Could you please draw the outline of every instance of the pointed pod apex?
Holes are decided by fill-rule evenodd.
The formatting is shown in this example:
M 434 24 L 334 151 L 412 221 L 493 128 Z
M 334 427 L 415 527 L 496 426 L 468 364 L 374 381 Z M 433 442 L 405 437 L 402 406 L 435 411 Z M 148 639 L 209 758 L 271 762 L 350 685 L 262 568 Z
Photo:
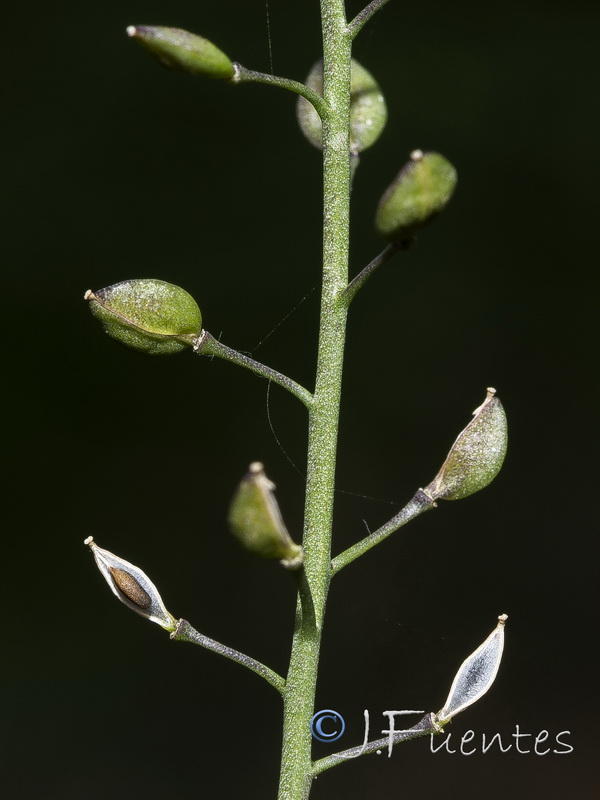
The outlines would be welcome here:
M 166 609 L 156 587 L 144 572 L 131 563 L 96 545 L 91 535 L 84 541 L 91 549 L 99 569 L 115 596 L 130 609 L 170 631 L 176 630 L 176 622 L 174 618 Z
M 378 233 L 386 239 L 394 243 L 402 243 L 407 241 L 424 225 L 429 222 L 442 211 L 450 199 L 455 189 L 457 181 L 457 173 L 452 164 L 438 153 L 415 150 L 410 154 L 410 159 L 384 193 L 378 206 L 375 219 L 375 227 Z
M 500 470 L 504 460 L 507 448 L 507 422 L 504 409 L 493 388 L 489 388 L 484 403 L 474 411 L 474 418 L 459 435 L 451 448 L 445 461 L 435 478 L 423 491 L 434 501 L 440 499 L 449 500 L 462 499 L 486 487 L 496 476 Z
M 387 110 L 384 97 L 377 83 L 371 74 L 353 58 L 351 64 L 350 132 L 350 152 L 355 155 L 371 146 L 380 136 L 387 121 Z M 315 148 L 322 149 L 322 124 L 319 115 L 311 103 L 301 96 L 297 104 L 297 119 L 303 135 Z M 320 59 L 313 66 L 305 82 L 308 87 L 321 96 L 323 92 L 323 63 Z
M 267 477 L 261 462 L 255 462 L 250 465 L 248 472 L 239 484 L 230 506 L 228 516 L 229 525 L 234 535 L 247 550 L 263 558 L 278 558 L 286 568 L 296 569 L 301 566 L 303 559 L 303 552 L 301 547 L 293 542 L 283 521 L 280 510 L 273 491 L 275 486 Z
M 138 42 L 162 63 L 165 67 L 195 75 L 202 75 L 213 78 L 222 79 L 231 79 L 234 74 L 233 64 L 229 58 L 209 40 L 181 29 L 162 26 L 129 26 L 126 33 Z
M 99 320 L 108 334 L 130 348 L 152 355 L 172 354 L 194 344 L 202 329 L 202 319 L 200 310 L 194 299 L 182 288 L 163 281 L 152 279 L 136 279 L 122 282 L 94 292 L 88 289 L 83 298 L 90 302 L 90 310 Z

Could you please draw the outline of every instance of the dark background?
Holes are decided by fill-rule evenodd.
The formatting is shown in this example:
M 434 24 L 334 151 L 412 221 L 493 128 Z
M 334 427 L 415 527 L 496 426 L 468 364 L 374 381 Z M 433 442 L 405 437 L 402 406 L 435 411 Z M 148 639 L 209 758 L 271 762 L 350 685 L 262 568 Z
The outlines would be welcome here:
M 274 386 L 267 411 L 265 382 L 230 365 L 186 354 L 152 360 L 117 347 L 90 317 L 82 294 L 131 277 L 156 277 L 181 285 L 198 299 L 208 331 L 313 388 L 320 261 L 320 159 L 297 131 L 292 95 L 263 86 L 232 87 L 163 70 L 123 34 L 128 23 L 171 24 L 204 34 L 249 68 L 270 71 L 265 0 L 92 2 L 13 7 L 3 34 L 4 350 L 3 655 L 0 759 L 3 796 L 13 798 L 276 797 L 281 708 L 275 692 L 251 673 L 191 645 L 179 645 L 114 601 L 82 542 L 86 536 L 144 568 L 157 583 L 168 608 L 206 633 L 285 672 L 293 620 L 294 582 L 276 563 L 257 562 L 238 549 L 223 521 L 233 489 L 251 460 L 264 460 L 291 532 L 298 534 L 302 519 L 305 415 L 299 403 Z M 455 163 L 460 187 L 444 215 L 423 233 L 416 247 L 384 267 L 356 299 L 350 316 L 340 443 L 334 553 L 382 523 L 433 477 L 452 441 L 491 385 L 497 388 L 509 416 L 510 445 L 503 472 L 489 489 L 463 502 L 443 504 L 340 573 L 331 590 L 316 707 L 337 709 L 349 725 L 337 746 L 315 745 L 315 757 L 362 740 L 362 709 L 370 709 L 373 734 L 385 726 L 384 709 L 441 708 L 457 666 L 492 630 L 498 613 L 509 613 L 503 668 L 490 694 L 450 725 L 453 741 L 472 729 L 476 755 L 430 753 L 428 739 L 397 747 L 391 758 L 370 756 L 323 774 L 313 788 L 314 800 L 382 797 L 516 798 L 596 797 L 597 701 L 597 364 L 598 7 L 586 1 L 552 5 L 531 0 L 489 6 L 435 2 L 424 4 L 391 2 L 358 38 L 354 54 L 379 80 L 390 107 L 385 135 L 363 156 L 353 191 L 351 269 L 356 274 L 382 247 L 371 226 L 377 200 L 413 148 L 438 149 Z M 274 72 L 301 80 L 321 51 L 317 2 L 268 1 Z M 569 731 L 570 754 L 480 753 L 481 734 L 501 733 L 506 746 L 517 725 L 526 733 Z

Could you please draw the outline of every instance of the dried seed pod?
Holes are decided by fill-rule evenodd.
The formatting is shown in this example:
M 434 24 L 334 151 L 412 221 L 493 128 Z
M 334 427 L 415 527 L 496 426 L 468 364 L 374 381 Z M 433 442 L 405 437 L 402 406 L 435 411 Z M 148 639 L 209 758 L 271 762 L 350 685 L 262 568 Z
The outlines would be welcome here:
M 411 159 L 401 170 L 381 198 L 376 212 L 375 227 L 379 234 L 393 243 L 403 243 L 409 241 L 418 229 L 430 221 L 443 210 L 453 193 L 457 182 L 457 173 L 452 164 L 438 153 L 416 150 L 411 153 Z
M 172 632 L 176 627 L 176 620 L 166 609 L 156 587 L 144 572 L 131 563 L 96 545 L 91 535 L 85 540 L 85 544 L 89 545 L 91 549 L 98 567 L 113 592 L 118 599 L 132 610 Z
M 500 471 L 507 450 L 507 421 L 503 407 L 493 388 L 488 388 L 485 402 L 473 412 L 474 418 L 459 435 L 451 448 L 445 461 L 435 478 L 423 491 L 435 501 L 439 499 L 452 500 L 464 498 L 486 487 Z
M 224 79 L 231 79 L 234 74 L 234 68 L 230 59 L 209 40 L 181 29 L 162 26 L 129 26 L 126 33 L 138 42 L 168 68 L 196 75 L 202 75 L 213 78 Z
M 353 58 L 351 64 L 350 132 L 350 153 L 357 154 L 374 144 L 381 134 L 387 121 L 387 111 L 385 101 L 378 84 L 370 73 Z M 322 150 L 322 125 L 320 117 L 312 104 L 301 96 L 297 103 L 297 114 L 298 122 L 303 134 L 312 145 Z M 323 63 L 320 59 L 313 66 L 305 82 L 308 87 L 320 95 L 323 93 Z
M 263 466 L 260 462 L 255 462 L 250 465 L 248 472 L 239 484 L 230 506 L 228 520 L 233 533 L 247 550 L 261 557 L 280 559 L 284 566 L 294 569 L 299 567 L 303 560 L 303 552 L 301 547 L 293 542 L 283 521 L 273 490 L 276 486 L 266 477 Z
M 488 637 L 461 665 L 453 681 L 448 697 L 444 706 L 436 715 L 437 721 L 444 724 L 457 714 L 480 699 L 493 684 L 499 668 L 504 645 L 504 627 L 508 616 L 504 614 L 498 617 L 498 623 L 496 627 Z
M 152 355 L 172 354 L 193 345 L 202 328 L 201 312 L 195 300 L 183 289 L 167 282 L 153 279 L 139 279 L 125 281 L 94 292 L 88 290 L 83 297 L 90 302 L 90 310 L 99 320 L 108 334 L 130 348 Z

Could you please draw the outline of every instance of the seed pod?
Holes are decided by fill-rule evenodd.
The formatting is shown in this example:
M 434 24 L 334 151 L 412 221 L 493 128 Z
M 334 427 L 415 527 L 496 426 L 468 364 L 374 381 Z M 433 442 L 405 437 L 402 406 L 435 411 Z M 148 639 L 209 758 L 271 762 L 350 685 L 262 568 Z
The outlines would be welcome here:
M 440 470 L 434 479 L 423 491 L 434 501 L 439 499 L 452 500 L 464 498 L 486 487 L 499 472 L 505 457 L 507 446 L 507 421 L 503 407 L 493 388 L 489 388 L 484 403 L 474 411 L 474 418 L 458 436 Z
M 84 543 L 90 546 L 98 567 L 116 597 L 130 609 L 170 631 L 176 630 L 176 622 L 174 618 L 166 609 L 157 589 L 144 572 L 137 567 L 112 553 L 97 546 L 91 536 L 86 539 Z
M 498 617 L 498 623 L 496 627 L 488 637 L 461 665 L 453 681 L 448 697 L 444 706 L 436 715 L 437 721 L 444 724 L 457 714 L 480 699 L 493 684 L 499 668 L 504 645 L 504 627 L 508 616 L 504 614 Z
M 303 560 L 303 552 L 301 547 L 293 542 L 284 524 L 281 513 L 273 492 L 275 485 L 266 477 L 262 463 L 255 462 L 250 465 L 248 472 L 239 485 L 230 506 L 228 520 L 233 533 L 248 551 L 265 558 L 279 558 L 284 566 L 294 569 L 299 567 Z
M 224 79 L 231 79 L 234 74 L 234 68 L 230 59 L 218 48 L 207 39 L 180 29 L 161 26 L 129 26 L 126 33 L 138 42 L 168 68 L 196 75 L 202 75 L 213 78 Z
M 141 279 L 122 282 L 94 292 L 88 290 L 83 298 L 90 301 L 90 309 L 102 324 L 109 335 L 129 347 L 151 355 L 172 354 L 193 345 L 202 328 L 202 319 L 200 311 L 194 299 L 180 287 L 163 281 L 151 279 Z
M 417 230 L 436 216 L 442 211 L 455 190 L 457 179 L 456 170 L 450 162 L 438 153 L 415 150 L 411 155 L 411 159 L 401 170 L 382 196 L 376 212 L 375 227 L 379 234 L 393 243 L 402 243 L 410 240 Z
M 387 120 L 387 111 L 385 101 L 378 84 L 370 73 L 352 58 L 351 63 L 350 133 L 350 152 L 356 154 L 370 147 L 381 135 Z M 297 119 L 303 134 L 313 146 L 322 150 L 322 125 L 320 117 L 310 102 L 300 96 L 297 105 Z M 323 63 L 320 59 L 313 66 L 305 82 L 308 87 L 320 95 L 323 93 Z

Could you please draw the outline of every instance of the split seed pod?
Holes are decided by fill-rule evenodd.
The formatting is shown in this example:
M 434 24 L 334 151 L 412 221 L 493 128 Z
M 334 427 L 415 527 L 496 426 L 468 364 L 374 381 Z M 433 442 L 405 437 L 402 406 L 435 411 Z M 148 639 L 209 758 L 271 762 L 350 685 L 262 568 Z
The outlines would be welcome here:
M 386 239 L 394 243 L 402 243 L 410 240 L 419 228 L 430 221 L 442 211 L 454 192 L 457 181 L 457 173 L 452 164 L 438 153 L 415 150 L 411 155 L 411 159 L 401 170 L 381 198 L 376 212 L 375 227 L 378 233 Z
M 273 492 L 275 485 L 268 479 L 260 462 L 255 462 L 250 465 L 249 470 L 238 486 L 229 509 L 228 519 L 232 532 L 246 549 L 260 557 L 280 559 L 283 565 L 292 569 L 298 568 L 303 563 L 303 549 L 293 542 L 283 521 L 279 507 Z
M 498 617 L 498 623 L 496 627 L 488 637 L 461 665 L 453 681 L 448 697 L 444 706 L 436 715 L 437 721 L 444 724 L 457 714 L 480 699 L 489 689 L 494 681 L 500 665 L 504 644 L 504 627 L 508 616 L 504 614 Z
M 91 536 L 86 539 L 84 543 L 90 546 L 97 565 L 112 591 L 119 600 L 132 610 L 169 631 L 175 630 L 176 622 L 174 618 L 166 609 L 156 587 L 142 570 L 129 562 L 96 545 Z
M 88 290 L 83 298 L 90 302 L 90 310 L 99 320 L 108 334 L 130 348 L 152 355 L 171 354 L 193 345 L 202 328 L 202 318 L 200 310 L 194 299 L 180 287 L 156 279 L 140 279 L 125 281 L 94 292 Z
M 385 101 L 378 84 L 370 73 L 353 58 L 351 64 L 350 132 L 350 152 L 356 154 L 370 147 L 381 135 L 387 120 L 387 111 Z M 311 103 L 300 96 L 297 103 L 297 114 L 298 122 L 303 134 L 313 146 L 322 150 L 322 125 L 320 117 Z M 323 63 L 320 59 L 313 66 L 305 82 L 308 87 L 321 96 L 323 92 Z
M 434 479 L 423 491 L 434 501 L 439 499 L 452 500 L 464 498 L 486 487 L 499 472 L 505 457 L 507 446 L 507 421 L 503 407 L 493 388 L 488 388 L 485 402 L 474 411 L 474 418 L 458 436 L 440 470 Z
M 220 79 L 231 79 L 234 74 L 234 68 L 230 59 L 209 40 L 181 29 L 159 26 L 129 26 L 126 33 L 136 40 L 165 66 L 178 71 Z

